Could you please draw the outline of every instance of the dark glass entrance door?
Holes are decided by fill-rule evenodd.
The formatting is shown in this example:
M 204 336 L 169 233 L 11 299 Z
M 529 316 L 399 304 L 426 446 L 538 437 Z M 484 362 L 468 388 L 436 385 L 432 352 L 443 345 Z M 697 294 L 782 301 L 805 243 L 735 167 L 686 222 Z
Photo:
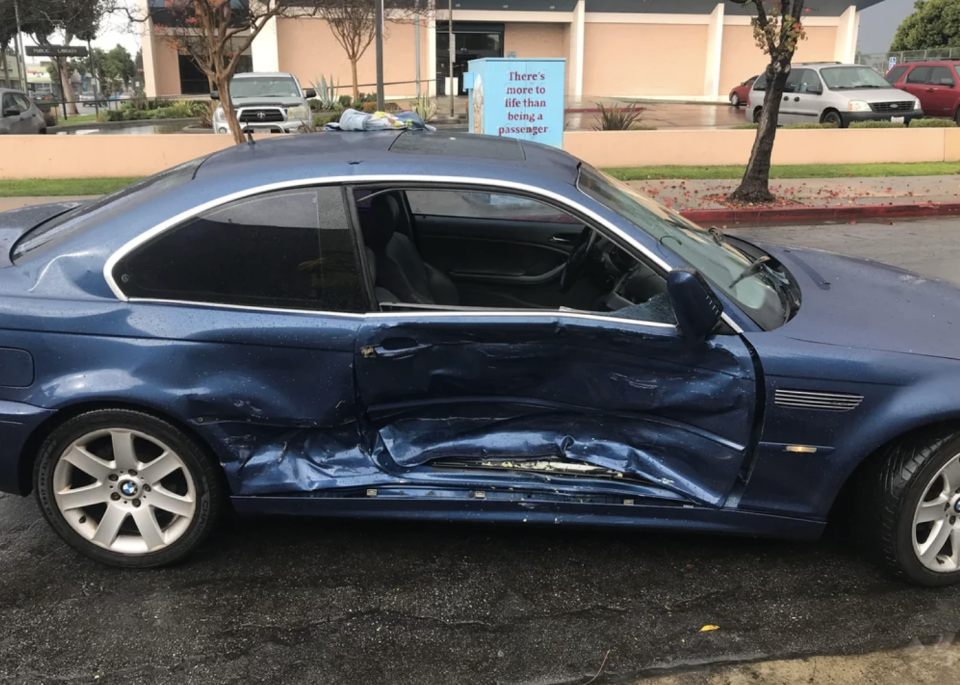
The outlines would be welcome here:
M 464 95 L 463 74 L 468 71 L 470 60 L 503 57 L 503 24 L 473 24 L 469 22 L 454 22 L 455 57 L 454 62 L 454 77 L 458 79 L 459 86 L 457 95 Z M 440 96 L 447 95 L 445 86 L 449 71 L 449 41 L 448 26 L 446 22 L 437 22 L 437 91 Z

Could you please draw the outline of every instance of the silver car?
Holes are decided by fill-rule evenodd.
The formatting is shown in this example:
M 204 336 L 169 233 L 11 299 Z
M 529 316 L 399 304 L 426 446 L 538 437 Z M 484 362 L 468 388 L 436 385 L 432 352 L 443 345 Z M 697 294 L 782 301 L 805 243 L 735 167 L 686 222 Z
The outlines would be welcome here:
M 833 123 L 845 129 L 851 122 L 881 120 L 906 123 L 924 116 L 918 99 L 902 90 L 895 89 L 880 75 L 869 67 L 834 63 L 794 64 L 787 79 L 779 116 L 779 124 L 812 123 Z M 748 95 L 747 116 L 751 122 L 758 122 L 766 89 L 766 75 L 762 74 L 754 83 Z
M 0 134 L 34 134 L 47 132 L 47 126 L 43 114 L 24 92 L 0 88 Z
M 230 82 L 230 96 L 242 131 L 282 133 L 299 131 L 310 123 L 312 117 L 308 99 L 315 96 L 314 88 L 303 89 L 295 76 L 289 73 L 238 73 Z M 215 111 L 213 125 L 216 133 L 230 133 L 222 105 Z M 219 92 L 213 91 L 210 97 L 215 100 L 219 99 Z

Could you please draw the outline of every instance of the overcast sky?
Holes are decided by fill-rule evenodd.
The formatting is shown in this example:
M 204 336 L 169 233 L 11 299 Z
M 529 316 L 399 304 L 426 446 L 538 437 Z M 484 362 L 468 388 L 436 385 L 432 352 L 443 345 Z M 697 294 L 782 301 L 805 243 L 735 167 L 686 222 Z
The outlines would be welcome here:
M 887 51 L 898 26 L 905 17 L 912 13 L 915 0 L 884 0 L 877 5 L 862 11 L 859 32 L 858 48 L 864 53 L 875 53 Z

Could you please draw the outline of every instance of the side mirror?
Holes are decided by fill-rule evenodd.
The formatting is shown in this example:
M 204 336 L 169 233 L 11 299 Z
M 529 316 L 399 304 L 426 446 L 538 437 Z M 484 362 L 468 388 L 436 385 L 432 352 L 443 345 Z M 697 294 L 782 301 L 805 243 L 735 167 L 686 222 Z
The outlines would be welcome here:
M 315 98 L 316 96 L 316 90 L 313 88 L 308 88 L 304 90 L 304 97 L 308 99 Z
M 210 92 L 210 96 L 211 100 L 219 100 L 219 91 L 217 90 L 213 90 Z
M 3 109 L 2 116 L 5 117 L 12 117 L 19 116 L 21 113 L 19 109 L 15 107 L 11 108 Z
M 952 87 L 955 85 L 954 81 L 950 78 L 948 77 L 944 77 L 946 78 L 941 78 L 940 83 L 940 85 Z
M 707 338 L 720 323 L 722 311 L 722 303 L 700 273 L 693 269 L 685 268 L 676 268 L 669 273 L 667 279 L 667 291 L 674 309 L 681 335 L 688 340 L 701 341 Z
M 818 95 L 822 95 L 823 91 L 821 88 L 812 88 L 805 91 L 809 94 Z

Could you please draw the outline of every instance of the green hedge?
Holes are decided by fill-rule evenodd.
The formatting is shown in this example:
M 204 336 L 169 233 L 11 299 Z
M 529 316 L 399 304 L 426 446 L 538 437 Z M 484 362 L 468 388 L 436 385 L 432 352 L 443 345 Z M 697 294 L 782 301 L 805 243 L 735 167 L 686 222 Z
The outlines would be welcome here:
M 952 128 L 957 127 L 957 123 L 953 119 L 937 118 L 925 118 L 923 119 L 914 119 L 910 124 L 910 128 Z
M 866 121 L 852 122 L 849 124 L 849 128 L 905 128 L 905 124 L 901 122 L 896 122 L 881 120 L 875 121 Z
M 834 123 L 811 123 L 800 123 L 784 125 L 782 128 L 787 129 L 835 129 L 839 127 Z
M 142 107 L 135 106 L 129 102 L 123 103 L 119 109 L 101 112 L 100 121 L 128 121 L 203 117 L 209 111 L 210 105 L 209 100 L 181 100 L 176 102 L 162 101 L 143 101 L 146 106 Z M 153 106 L 158 102 L 163 102 L 162 106 Z
M 830 129 L 837 128 L 837 124 L 825 123 L 814 123 L 805 123 L 787 124 L 779 127 L 785 129 Z M 758 124 L 754 123 L 748 123 L 735 126 L 732 129 L 741 130 L 755 130 L 758 128 Z
M 334 122 L 339 122 L 341 115 L 340 113 L 334 113 L 330 114 L 325 114 L 315 115 L 312 119 L 312 125 L 317 129 L 322 129 L 326 124 Z

